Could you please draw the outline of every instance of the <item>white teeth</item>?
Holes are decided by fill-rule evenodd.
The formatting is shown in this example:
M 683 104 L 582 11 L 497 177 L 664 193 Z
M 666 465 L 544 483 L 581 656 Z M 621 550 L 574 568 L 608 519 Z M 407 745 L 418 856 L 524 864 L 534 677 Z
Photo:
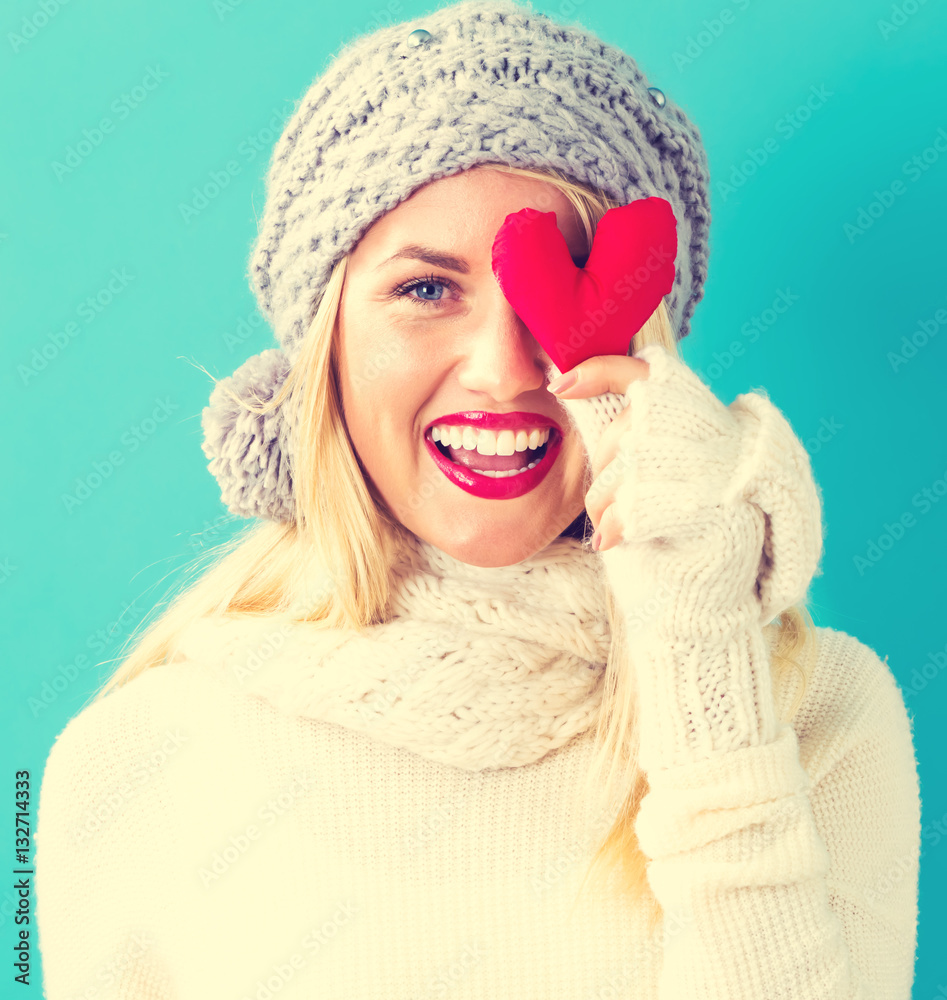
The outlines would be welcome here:
M 497 471 L 472 469 L 473 472 L 493 478 L 505 478 L 518 475 L 534 468 L 537 463 L 533 462 L 521 469 L 517 470 Z
M 515 452 L 515 444 L 516 434 L 511 429 L 506 429 L 500 431 L 496 438 L 496 454 L 502 456 L 512 456 Z
M 431 432 L 433 441 L 442 443 L 451 447 L 477 451 L 481 454 L 489 456 L 496 455 L 506 456 L 529 449 L 536 449 L 549 440 L 551 429 L 513 430 L 505 429 L 498 432 L 466 425 L 435 425 Z
M 493 431 L 481 430 L 477 442 L 477 453 L 486 456 L 492 456 L 497 454 L 497 436 Z

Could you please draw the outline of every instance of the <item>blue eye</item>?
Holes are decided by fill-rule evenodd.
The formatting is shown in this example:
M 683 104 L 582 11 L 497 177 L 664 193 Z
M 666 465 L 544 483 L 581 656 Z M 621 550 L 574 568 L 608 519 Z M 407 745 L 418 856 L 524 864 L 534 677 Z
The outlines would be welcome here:
M 454 282 L 434 275 L 430 275 L 424 278 L 413 279 L 397 287 L 392 291 L 392 295 L 402 298 L 407 298 L 414 302 L 423 306 L 429 306 L 440 307 L 444 300 L 442 295 L 437 298 L 422 298 L 409 294 L 417 289 L 427 293 L 431 291 L 436 291 L 437 287 L 452 289 L 456 287 Z

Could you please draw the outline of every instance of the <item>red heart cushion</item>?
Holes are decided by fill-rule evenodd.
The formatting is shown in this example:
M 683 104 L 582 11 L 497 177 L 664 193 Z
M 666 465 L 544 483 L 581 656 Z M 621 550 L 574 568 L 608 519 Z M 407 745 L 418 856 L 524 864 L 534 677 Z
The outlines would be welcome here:
M 492 248 L 492 269 L 506 298 L 562 373 L 590 357 L 602 355 L 626 355 L 632 339 L 673 286 L 677 248 L 676 220 L 668 200 L 650 196 L 607 211 L 598 224 L 585 268 L 576 268 L 554 213 L 525 208 L 507 216 L 497 233 Z

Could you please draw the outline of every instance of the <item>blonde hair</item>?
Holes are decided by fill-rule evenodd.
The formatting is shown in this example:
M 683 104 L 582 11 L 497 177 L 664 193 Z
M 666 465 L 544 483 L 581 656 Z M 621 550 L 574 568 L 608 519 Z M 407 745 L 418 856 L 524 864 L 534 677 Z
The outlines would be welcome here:
M 173 659 L 177 638 L 192 621 L 205 616 L 250 616 L 280 622 L 307 622 L 322 628 L 358 629 L 387 620 L 390 595 L 389 569 L 404 529 L 362 474 L 344 423 L 338 379 L 338 317 L 348 257 L 336 264 L 320 299 L 312 304 L 309 329 L 298 357 L 278 392 L 268 401 L 235 401 L 259 414 L 287 404 L 299 413 L 292 449 L 296 523 L 252 521 L 190 566 L 191 583 L 182 583 L 166 608 L 159 603 L 127 640 L 117 659 L 122 663 L 96 695 L 97 700 L 145 671 Z M 662 914 L 646 880 L 648 860 L 639 847 L 633 824 L 649 783 L 637 762 L 634 677 L 627 649 L 624 620 L 608 590 L 605 609 L 611 626 L 611 647 L 603 683 L 602 709 L 593 734 L 598 747 L 585 790 L 603 789 L 607 798 L 617 789 L 620 806 L 615 821 L 594 854 L 583 885 L 592 877 L 617 876 L 616 888 L 646 902 L 652 931 Z M 802 682 L 785 722 L 793 718 L 805 693 L 818 636 L 804 604 L 785 609 L 764 631 L 776 629 L 773 646 L 774 679 L 791 669 Z M 564 194 L 575 208 L 591 247 L 596 225 L 608 209 L 619 204 L 557 172 L 484 164 L 478 166 L 546 182 Z M 680 356 L 663 301 L 636 336 L 635 348 L 658 342 Z M 319 565 L 327 575 L 315 581 L 308 568 Z

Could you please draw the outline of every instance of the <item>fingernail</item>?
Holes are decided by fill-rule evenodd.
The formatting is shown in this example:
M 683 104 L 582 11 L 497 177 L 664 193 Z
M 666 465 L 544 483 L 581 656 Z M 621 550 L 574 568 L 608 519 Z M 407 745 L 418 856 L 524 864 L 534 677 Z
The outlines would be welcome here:
M 559 376 L 550 382 L 547 387 L 548 391 L 555 393 L 562 391 L 570 387 L 576 383 L 578 377 L 576 372 L 574 371 Z
M 593 535 L 591 545 L 593 551 L 598 551 L 601 544 L 602 538 L 600 531 L 597 529 Z

